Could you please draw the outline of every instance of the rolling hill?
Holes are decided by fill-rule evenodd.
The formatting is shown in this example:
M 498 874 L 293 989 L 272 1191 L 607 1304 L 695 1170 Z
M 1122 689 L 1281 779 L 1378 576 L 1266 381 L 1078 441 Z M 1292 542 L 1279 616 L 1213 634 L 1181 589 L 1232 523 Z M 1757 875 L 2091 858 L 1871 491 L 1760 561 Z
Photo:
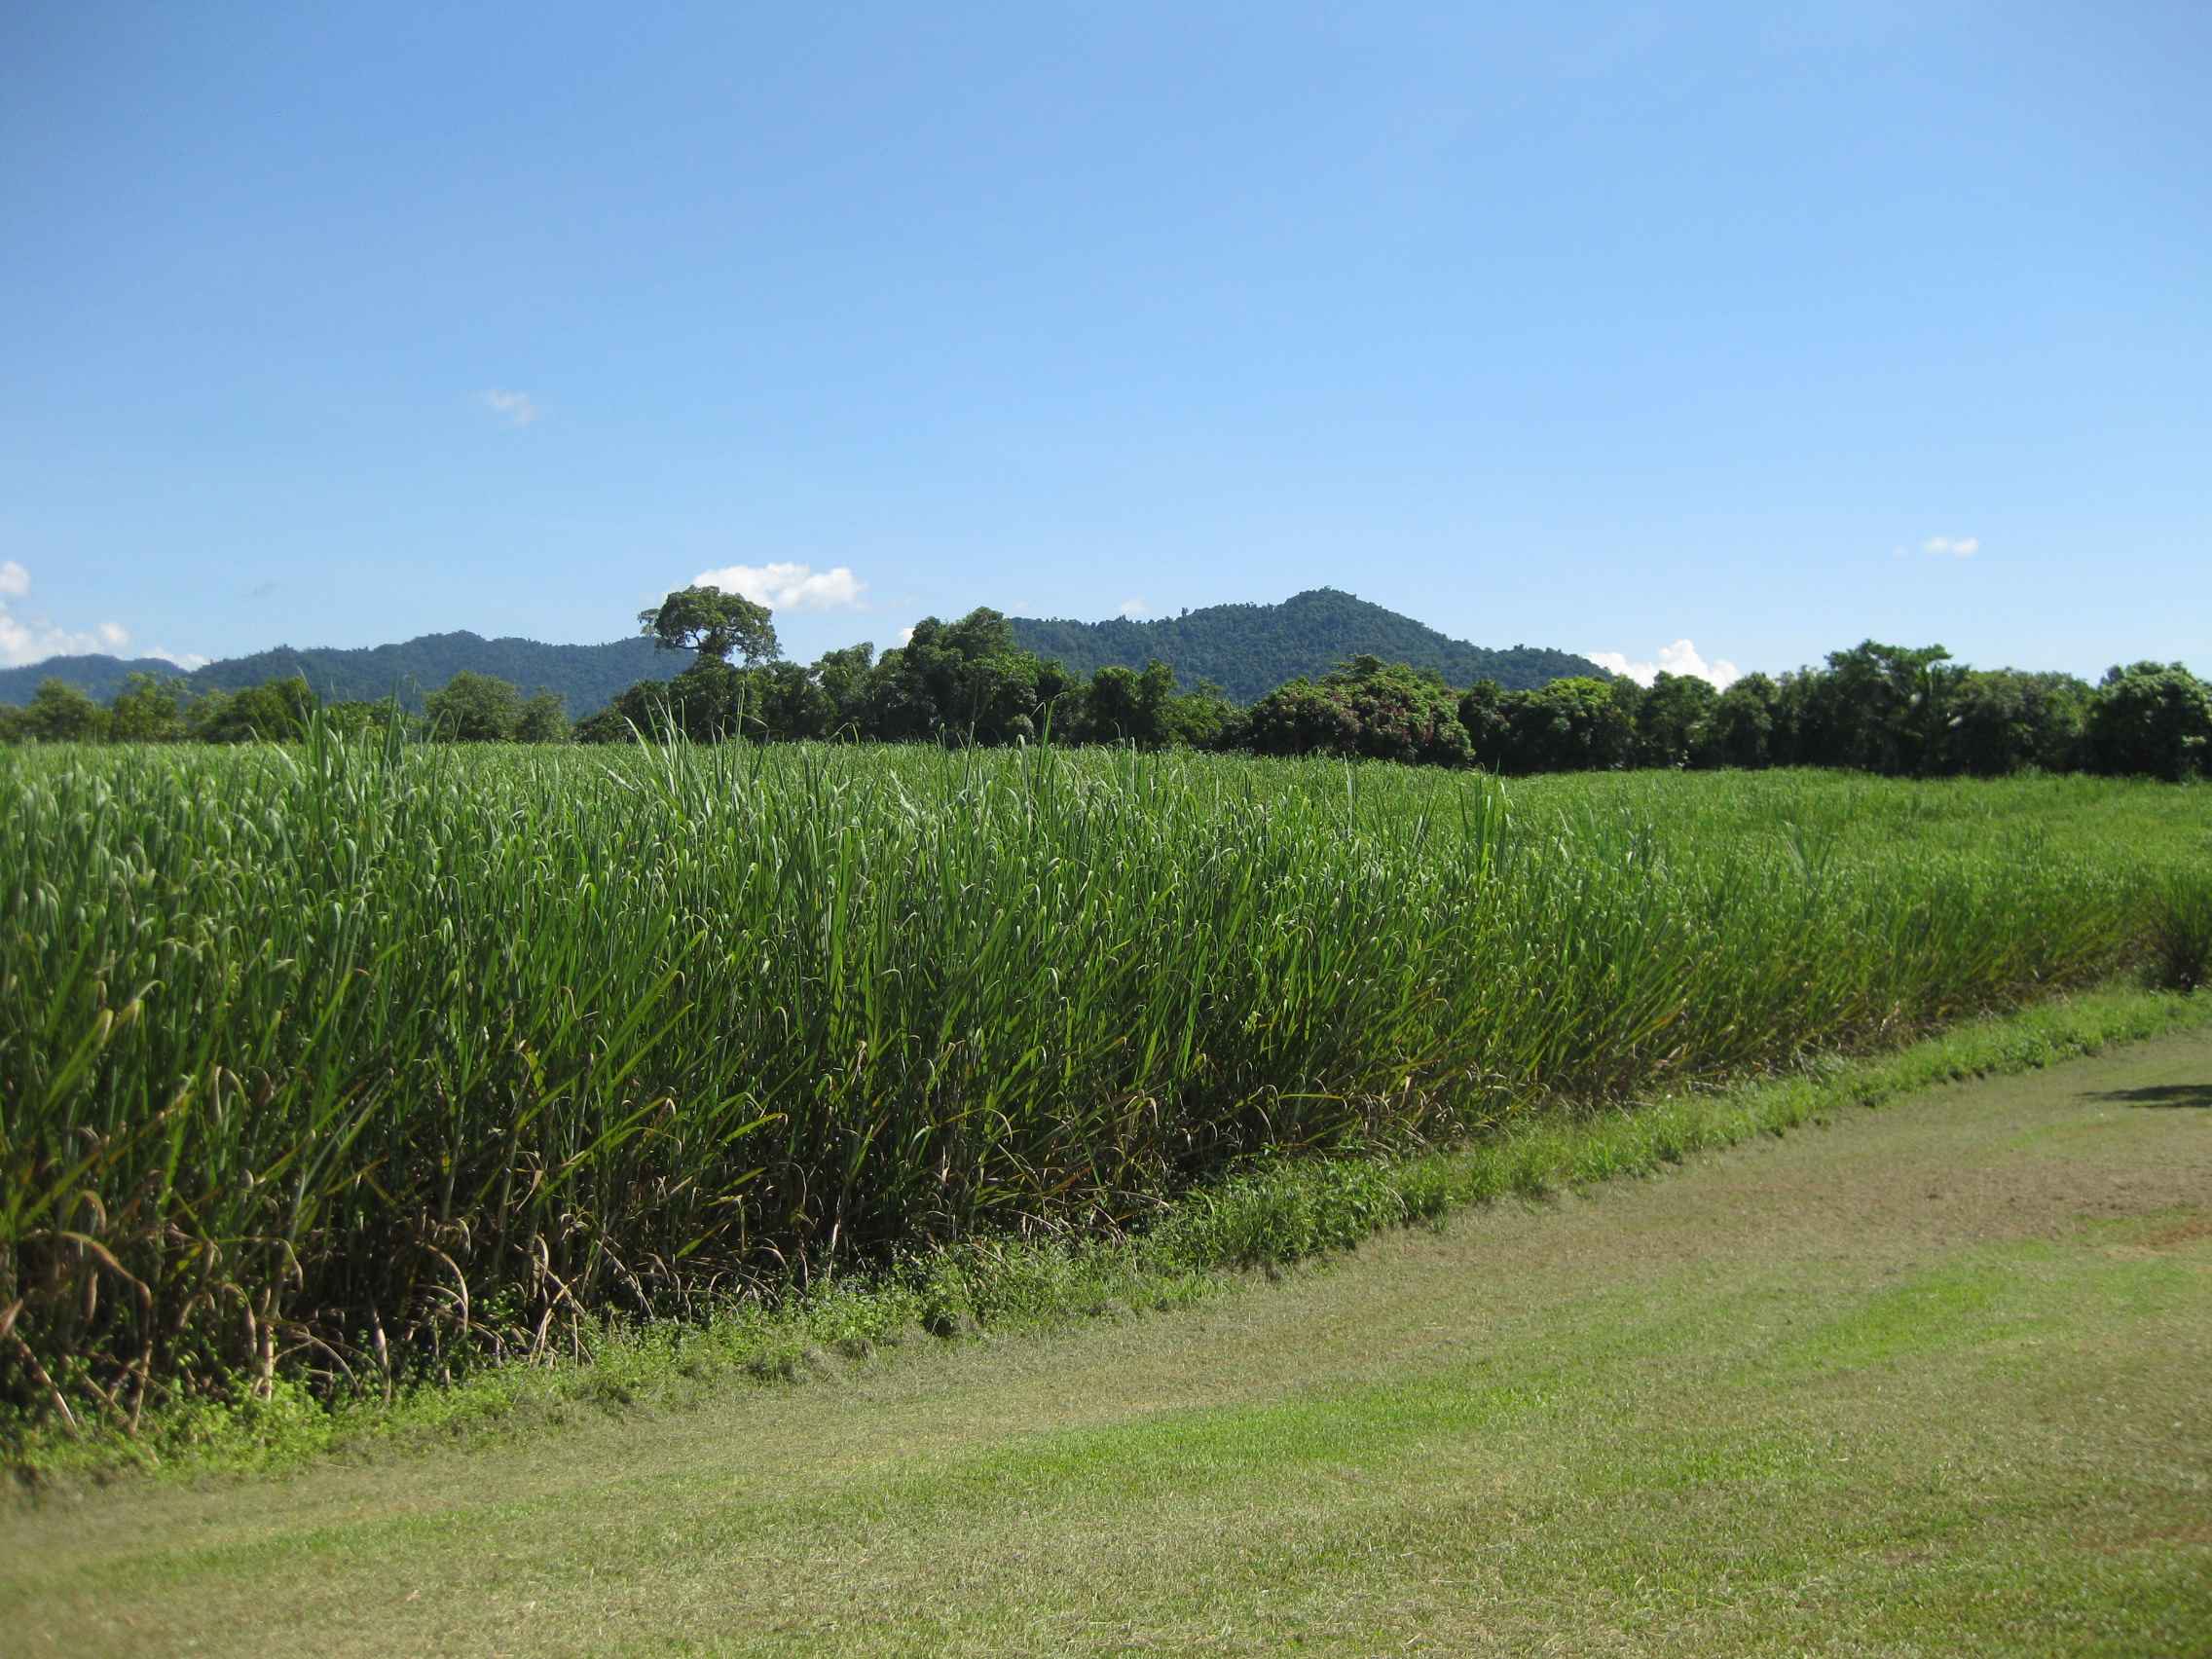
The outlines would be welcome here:
M 1458 687 L 1487 677 L 1509 688 L 1532 687 L 1567 675 L 1604 675 L 1585 657 L 1530 645 L 1490 649 L 1449 638 L 1424 624 L 1339 590 L 1321 588 L 1271 605 L 1230 603 L 1153 621 L 1011 619 L 1021 647 L 1059 660 L 1086 677 L 1107 664 L 1141 669 L 1154 658 L 1169 663 L 1186 688 L 1210 680 L 1239 703 L 1250 703 L 1292 678 L 1320 675 L 1362 652 L 1436 671 Z M 464 670 L 506 679 L 529 695 L 547 688 L 562 695 L 571 718 L 588 717 L 641 679 L 670 679 L 690 661 L 689 653 L 664 652 L 644 637 L 594 645 L 553 645 L 458 630 L 362 649 L 276 647 L 184 672 L 163 659 L 92 655 L 64 656 L 0 672 L 0 703 L 25 704 L 43 680 L 56 678 L 105 703 L 134 671 L 182 680 L 196 692 L 232 690 L 301 675 L 325 700 L 374 700 L 396 690 L 405 706 L 420 711 L 424 695 Z
M 186 674 L 162 659 L 124 660 L 104 655 L 68 656 L 0 672 L 0 703 L 26 704 L 43 679 L 57 678 L 104 702 L 122 689 L 130 672 L 144 672 L 182 680 L 196 691 L 232 690 L 296 675 L 304 677 L 324 700 L 374 700 L 397 690 L 404 706 L 420 711 L 424 695 L 464 669 L 508 680 L 530 694 L 546 688 L 561 694 L 572 719 L 593 713 L 639 680 L 671 678 L 690 661 L 690 653 L 658 650 L 651 640 L 641 637 L 593 645 L 545 644 L 519 638 L 487 639 L 469 631 L 421 636 L 405 643 L 353 649 L 278 647 L 213 663 Z
M 1227 604 L 1150 621 L 1119 619 L 1090 623 L 1062 619 L 1011 619 L 1018 645 L 1040 655 L 1055 658 L 1085 677 L 1109 664 L 1141 670 L 1152 658 L 1170 664 L 1185 688 L 1211 680 L 1238 703 L 1251 703 L 1283 682 L 1301 676 L 1317 677 L 1358 653 L 1435 670 L 1456 687 L 1488 678 L 1510 689 L 1531 688 L 1567 676 L 1608 677 L 1597 664 L 1570 652 L 1527 645 L 1492 649 L 1457 641 L 1411 618 L 1334 588 L 1303 592 L 1275 605 Z

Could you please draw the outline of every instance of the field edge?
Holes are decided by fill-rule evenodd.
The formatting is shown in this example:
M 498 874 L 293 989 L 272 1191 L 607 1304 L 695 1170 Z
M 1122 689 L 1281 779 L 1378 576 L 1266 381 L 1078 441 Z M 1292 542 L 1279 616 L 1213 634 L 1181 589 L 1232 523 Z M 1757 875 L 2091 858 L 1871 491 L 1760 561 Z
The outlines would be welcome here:
M 1652 1176 L 1692 1158 L 1974 1078 L 2022 1074 L 2125 1044 L 2212 1025 L 2212 999 L 2116 982 L 1962 1023 L 1884 1053 L 1819 1057 L 1793 1073 L 1582 1114 L 1547 1111 L 1472 1144 L 1412 1157 L 1308 1159 L 1258 1163 L 1177 1199 L 1144 1235 L 1123 1239 L 984 1237 L 935 1248 L 883 1274 L 793 1288 L 776 1302 L 738 1302 L 702 1319 L 607 1327 L 551 1363 L 509 1363 L 379 1398 L 324 1403 L 281 1380 L 269 1398 L 194 1402 L 150 1416 L 136 1439 L 106 1430 L 73 1434 L 51 1423 L 0 1423 L 0 1453 L 24 1502 L 92 1483 L 278 1474 L 319 1459 L 395 1456 L 552 1431 L 586 1417 L 673 1411 L 739 1386 L 789 1386 L 836 1368 L 883 1366 L 917 1346 L 1024 1334 L 1188 1307 L 1342 1251 L 1390 1228 L 1435 1223 L 1474 1205 L 1551 1196 L 1611 1179 Z

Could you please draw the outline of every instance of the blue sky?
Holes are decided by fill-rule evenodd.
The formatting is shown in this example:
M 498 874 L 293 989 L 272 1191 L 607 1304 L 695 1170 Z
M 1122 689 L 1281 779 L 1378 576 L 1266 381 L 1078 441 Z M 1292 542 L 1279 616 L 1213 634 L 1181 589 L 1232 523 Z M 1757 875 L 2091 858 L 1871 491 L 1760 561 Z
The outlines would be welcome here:
M 276 644 L 362 645 L 450 627 L 571 642 L 614 638 L 648 598 L 712 570 L 773 597 L 788 652 L 799 656 L 977 606 L 1089 618 L 1344 587 L 1468 639 L 1780 671 L 1869 636 L 1997 663 L 2095 673 L 2121 658 L 2212 658 L 2212 9 L 2190 5 L 1549 7 L 1268 5 L 151 8 L 17 0 L 0 28 L 0 662 L 87 647 L 221 657 Z

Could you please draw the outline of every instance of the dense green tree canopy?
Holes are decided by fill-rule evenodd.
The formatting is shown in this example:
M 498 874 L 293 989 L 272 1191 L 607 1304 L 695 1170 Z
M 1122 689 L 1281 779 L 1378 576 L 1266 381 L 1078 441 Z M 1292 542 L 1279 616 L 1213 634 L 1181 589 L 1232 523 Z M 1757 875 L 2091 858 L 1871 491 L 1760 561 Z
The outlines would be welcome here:
M 8 733 L 12 738 L 48 742 L 104 741 L 110 734 L 110 715 L 89 696 L 55 678 L 41 682 L 28 705 L 19 711 L 13 711 Z
M 1173 739 L 1174 670 L 1156 660 L 1141 673 L 1115 665 L 1097 670 L 1082 699 L 1079 718 L 1065 722 L 1059 728 L 1084 741 L 1125 744 L 1148 749 L 1165 748 Z
M 641 629 L 666 650 L 687 650 L 718 662 L 727 661 L 733 650 L 747 666 L 776 658 L 781 652 L 768 608 L 739 594 L 705 586 L 691 586 L 669 593 L 660 605 L 638 612 Z
M 535 744 L 564 742 L 570 735 L 570 724 L 562 700 L 556 692 L 544 691 L 523 701 L 513 734 L 515 741 Z
M 2091 769 L 2112 774 L 2146 775 L 2175 781 L 2212 774 L 2212 689 L 2180 664 L 2145 661 L 2109 671 L 2088 710 L 2085 734 Z
M 166 742 L 183 736 L 186 730 L 186 694 L 178 680 L 135 672 L 110 704 L 109 737 L 116 742 Z
M 1661 672 L 1636 701 L 1635 715 L 1634 762 L 1644 767 L 1680 767 L 1708 762 L 1712 719 L 1720 696 L 1715 688 L 1703 679 Z
M 503 742 L 515 739 L 522 719 L 523 702 L 517 688 L 509 682 L 488 676 L 463 671 L 426 700 L 426 712 L 433 735 L 448 741 L 474 742 Z
M 2091 688 L 2077 678 L 2061 674 L 1995 670 L 1964 672 L 1948 682 L 1939 763 L 1932 769 L 1944 773 L 1995 777 L 2031 767 L 2056 771 L 2072 767 L 2080 751 Z
M 1510 733 L 1505 758 L 1507 769 L 1520 772 L 1615 769 L 1632 763 L 1636 741 L 1635 711 L 1641 696 L 1634 683 L 1572 676 L 1534 690 L 1515 693 L 1507 699 L 1506 712 Z
M 1770 677 L 1754 673 L 1741 678 L 1719 693 L 1708 718 L 1701 763 L 1723 767 L 1757 768 L 1770 764 L 1778 686 Z
M 202 741 L 223 743 L 294 741 L 305 734 L 317 704 L 313 693 L 304 680 L 289 677 L 231 692 L 210 694 L 193 707 L 189 719 L 191 736 Z
M 1317 681 L 1297 680 L 1263 698 L 1247 712 L 1237 731 L 1238 745 L 1266 755 L 1314 754 L 1456 766 L 1472 763 L 1475 750 L 1459 718 L 1459 698 L 1439 676 L 1364 654 Z

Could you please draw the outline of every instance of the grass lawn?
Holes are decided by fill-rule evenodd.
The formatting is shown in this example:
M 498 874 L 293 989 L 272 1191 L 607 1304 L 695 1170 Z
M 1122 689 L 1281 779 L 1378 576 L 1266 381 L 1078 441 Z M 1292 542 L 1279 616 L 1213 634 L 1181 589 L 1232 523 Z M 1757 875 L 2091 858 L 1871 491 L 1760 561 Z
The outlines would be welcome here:
M 1109 1316 L 1061 1335 L 983 1340 L 837 1366 L 806 1383 L 424 1455 L 187 1486 L 135 1482 L 0 1509 L 0 1646 L 11 1652 L 1310 1652 L 2203 1654 L 2212 1651 L 2212 1033 L 2199 1029 L 2038 1074 L 1962 1086 L 1541 1206 L 1507 1205 L 1377 1241 L 1348 1260 L 1171 1316 Z

